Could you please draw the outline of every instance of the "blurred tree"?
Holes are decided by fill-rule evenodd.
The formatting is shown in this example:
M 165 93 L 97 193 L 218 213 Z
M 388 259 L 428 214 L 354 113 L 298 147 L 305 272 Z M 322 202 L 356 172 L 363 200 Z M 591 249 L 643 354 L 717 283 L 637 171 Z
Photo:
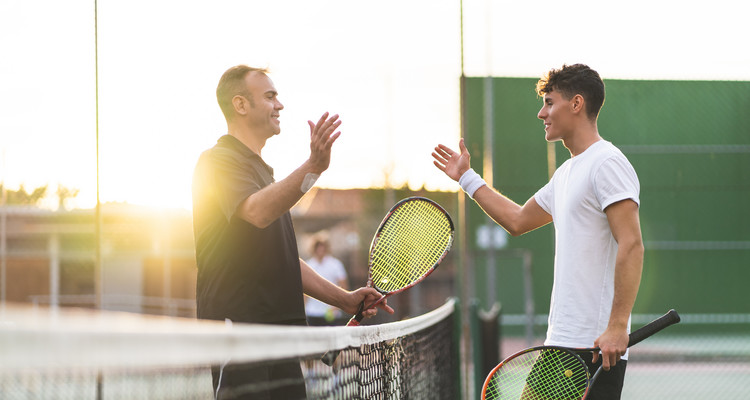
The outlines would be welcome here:
M 17 190 L 7 189 L 0 182 L 0 193 L 4 193 L 5 199 L 4 204 L 13 205 L 39 205 L 47 195 L 48 185 L 38 187 L 28 192 L 22 183 Z M 65 209 L 66 202 L 70 199 L 75 198 L 79 193 L 79 189 L 66 187 L 62 185 L 58 185 L 56 192 L 58 200 L 58 209 Z M 3 203 L 1 197 L 0 203 Z
M 62 210 L 66 209 L 65 204 L 68 199 L 75 198 L 78 194 L 80 190 L 79 189 L 69 188 L 58 184 L 57 192 L 56 193 L 58 197 L 58 210 Z
M 0 183 L 0 192 L 5 192 L 6 205 L 38 205 L 47 193 L 47 185 L 35 188 L 31 193 L 27 192 L 23 184 L 20 185 L 18 190 L 7 189 Z

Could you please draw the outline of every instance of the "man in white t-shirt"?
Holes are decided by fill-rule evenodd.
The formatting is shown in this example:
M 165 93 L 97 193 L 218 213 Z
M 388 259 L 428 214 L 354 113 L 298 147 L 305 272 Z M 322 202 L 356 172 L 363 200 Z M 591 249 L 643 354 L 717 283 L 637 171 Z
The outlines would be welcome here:
M 601 364 L 604 370 L 591 389 L 588 399 L 620 399 L 625 373 L 630 316 L 640 283 L 644 253 L 639 218 L 639 181 L 633 168 L 625 156 L 614 146 L 598 135 L 597 120 L 605 95 L 604 84 L 598 73 L 585 65 L 576 64 L 552 70 L 537 83 L 537 92 L 544 100 L 538 116 L 544 123 L 547 142 L 561 140 L 572 156 L 554 174 L 550 181 L 523 205 L 519 205 L 488 186 L 470 167 L 470 156 L 462 138 L 459 143 L 460 153 L 438 144 L 432 155 L 438 168 L 460 184 L 464 191 L 478 203 L 485 212 L 512 235 L 517 236 L 553 222 L 555 229 L 555 254 L 554 277 L 546 344 L 570 347 L 601 347 L 601 353 L 586 361 L 592 371 Z
M 330 243 L 324 235 L 320 234 L 313 237 L 312 250 L 312 257 L 306 260 L 307 264 L 320 275 L 332 282 L 345 289 L 348 287 L 347 274 L 342 262 L 330 254 Z M 337 325 L 342 325 L 342 314 L 340 310 L 316 299 L 311 297 L 306 297 L 305 308 L 308 324 L 314 326 Z

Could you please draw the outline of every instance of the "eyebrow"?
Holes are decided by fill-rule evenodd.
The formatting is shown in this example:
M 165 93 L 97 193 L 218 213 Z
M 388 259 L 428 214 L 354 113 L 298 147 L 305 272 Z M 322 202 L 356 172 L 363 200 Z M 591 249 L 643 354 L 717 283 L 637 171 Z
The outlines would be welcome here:
M 277 96 L 278 94 L 279 93 L 274 90 L 269 90 L 265 92 L 266 95 L 270 94 L 274 96 Z

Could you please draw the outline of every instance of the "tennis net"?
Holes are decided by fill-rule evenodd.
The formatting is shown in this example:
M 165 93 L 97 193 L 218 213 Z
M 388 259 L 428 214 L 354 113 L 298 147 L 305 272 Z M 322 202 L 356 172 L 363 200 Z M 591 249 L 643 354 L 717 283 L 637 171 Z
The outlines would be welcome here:
M 299 363 L 308 399 L 459 399 L 458 331 L 455 301 L 451 299 L 438 309 L 412 319 L 380 325 L 353 327 L 287 327 L 263 325 L 227 324 L 222 322 L 74 309 L 53 309 L 25 306 L 0 305 L 0 399 L 210 399 L 214 397 L 210 367 L 228 364 L 263 368 L 280 364 Z M 303 384 L 300 380 L 286 378 L 243 385 L 239 394 L 262 392 L 270 388 Z M 333 368 L 319 361 L 325 352 L 342 349 Z

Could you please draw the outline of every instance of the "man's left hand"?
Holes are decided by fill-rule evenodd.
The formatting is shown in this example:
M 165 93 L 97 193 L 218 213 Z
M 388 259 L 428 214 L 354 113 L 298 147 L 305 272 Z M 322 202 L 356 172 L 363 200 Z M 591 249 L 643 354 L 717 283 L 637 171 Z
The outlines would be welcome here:
M 594 346 L 599 347 L 601 351 L 602 361 L 602 366 L 605 371 L 609 371 L 610 367 L 614 366 L 627 351 L 629 341 L 629 337 L 626 330 L 622 329 L 614 329 L 608 328 L 604 333 L 595 340 Z M 595 353 L 593 359 L 594 364 L 598 361 L 599 353 Z

